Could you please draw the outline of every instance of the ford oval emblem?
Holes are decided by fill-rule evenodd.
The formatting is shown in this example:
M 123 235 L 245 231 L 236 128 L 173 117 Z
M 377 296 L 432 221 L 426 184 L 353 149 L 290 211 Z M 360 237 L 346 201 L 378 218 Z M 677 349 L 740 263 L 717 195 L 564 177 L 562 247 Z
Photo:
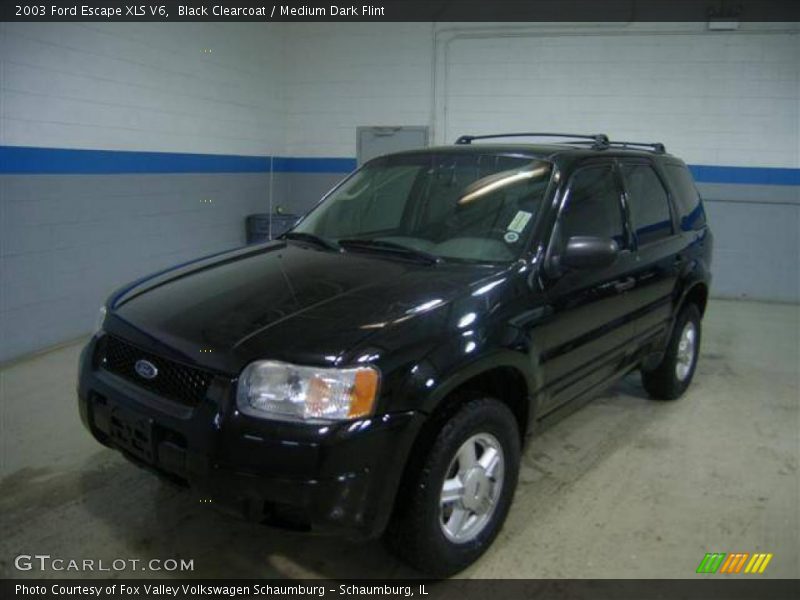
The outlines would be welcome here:
M 152 363 L 145 359 L 141 359 L 135 362 L 135 370 L 137 374 L 141 377 L 145 379 L 150 380 L 154 379 L 158 374 L 158 370 L 156 366 Z

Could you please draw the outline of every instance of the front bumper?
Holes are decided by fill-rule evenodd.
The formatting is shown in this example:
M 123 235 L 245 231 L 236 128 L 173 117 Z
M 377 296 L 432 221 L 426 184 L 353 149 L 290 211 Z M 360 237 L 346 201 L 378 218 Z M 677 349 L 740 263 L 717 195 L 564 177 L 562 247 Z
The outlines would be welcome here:
M 80 413 L 83 423 L 98 441 L 119 450 L 136 463 L 187 485 L 198 493 L 201 500 L 248 518 L 367 539 L 379 535 L 387 524 L 406 459 L 424 417 L 416 412 L 394 413 L 343 423 L 310 425 L 264 420 L 241 414 L 235 408 L 235 382 L 218 377 L 210 387 L 205 400 L 193 408 L 175 404 L 93 364 L 97 338 L 92 339 L 81 355 L 78 391 Z

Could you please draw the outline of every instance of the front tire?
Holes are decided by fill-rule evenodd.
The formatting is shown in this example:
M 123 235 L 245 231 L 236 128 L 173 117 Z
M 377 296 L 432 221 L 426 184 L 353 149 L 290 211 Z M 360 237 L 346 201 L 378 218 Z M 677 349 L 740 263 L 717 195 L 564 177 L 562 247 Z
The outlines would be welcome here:
M 645 389 L 651 397 L 661 400 L 671 400 L 676 399 L 682 395 L 691 383 L 696 367 L 699 354 L 701 335 L 701 317 L 698 307 L 694 304 L 688 304 L 679 314 L 664 355 L 659 365 L 655 369 L 641 371 L 642 382 Z
M 444 577 L 457 573 L 472 563 L 484 553 L 498 534 L 507 515 L 517 483 L 520 457 L 520 439 L 518 422 L 507 406 L 494 398 L 478 397 L 465 403 L 441 428 L 419 469 L 411 474 L 412 479 L 406 493 L 397 498 L 397 508 L 385 536 L 388 546 L 402 560 L 422 572 L 437 577 Z

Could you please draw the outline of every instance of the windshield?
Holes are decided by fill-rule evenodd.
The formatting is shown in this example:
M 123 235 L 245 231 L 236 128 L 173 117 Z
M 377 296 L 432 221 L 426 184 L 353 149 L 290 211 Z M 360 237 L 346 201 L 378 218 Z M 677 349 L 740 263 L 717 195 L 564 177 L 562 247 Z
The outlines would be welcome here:
M 295 227 L 294 232 L 311 234 L 332 242 L 359 240 L 390 243 L 446 259 L 486 262 L 507 262 L 518 258 L 533 226 L 547 188 L 552 170 L 550 163 L 529 157 L 491 153 L 439 153 L 389 156 L 372 161 L 349 178 Z

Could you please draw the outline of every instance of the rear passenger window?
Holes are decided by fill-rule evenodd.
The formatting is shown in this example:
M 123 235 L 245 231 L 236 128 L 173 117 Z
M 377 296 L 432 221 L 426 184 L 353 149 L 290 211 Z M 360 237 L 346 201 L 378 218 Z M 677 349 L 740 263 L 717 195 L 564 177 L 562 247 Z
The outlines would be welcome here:
M 611 167 L 590 167 L 582 169 L 575 174 L 571 183 L 567 203 L 561 216 L 561 235 L 564 242 L 574 236 L 594 236 L 614 239 L 622 249 L 626 246 L 619 188 Z
M 700 197 L 689 169 L 685 165 L 667 164 L 665 168 L 675 192 L 676 205 L 679 213 L 681 230 L 688 231 L 701 229 L 707 223 Z
M 633 227 L 640 245 L 650 243 L 670 236 L 673 232 L 672 220 L 669 205 L 668 195 L 659 177 L 651 166 L 642 164 L 623 164 L 622 169 L 626 182 L 629 203 Z

